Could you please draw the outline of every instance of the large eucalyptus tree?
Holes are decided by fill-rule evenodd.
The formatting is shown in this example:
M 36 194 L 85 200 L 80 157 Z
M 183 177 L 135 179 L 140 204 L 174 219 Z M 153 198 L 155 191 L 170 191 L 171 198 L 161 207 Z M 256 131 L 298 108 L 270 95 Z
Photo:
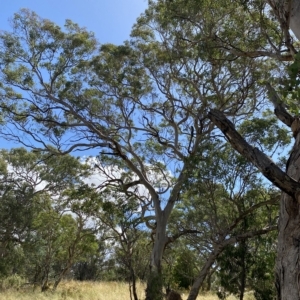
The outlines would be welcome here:
M 57 155 L 69 153 L 75 150 L 97 149 L 100 154 L 96 167 L 106 179 L 98 189 L 111 185 L 125 195 L 138 197 L 141 207 L 141 218 L 145 218 L 145 211 L 153 208 L 153 212 L 156 223 L 154 243 L 151 258 L 151 277 L 148 282 L 147 299 L 162 299 L 161 261 L 165 245 L 173 239 L 166 234 L 167 223 L 174 205 L 180 198 L 182 187 L 194 170 L 193 158 L 207 159 L 205 150 L 211 139 L 221 135 L 213 126 L 220 114 L 232 117 L 233 122 L 239 124 L 254 113 L 259 115 L 259 108 L 265 104 L 265 88 L 261 81 L 266 80 L 282 66 L 275 63 L 270 59 L 292 60 L 295 50 L 287 31 L 284 36 L 279 29 L 281 24 L 269 19 L 268 11 L 262 3 L 249 3 L 250 11 L 235 1 L 225 0 L 220 3 L 206 0 L 200 1 L 174 0 L 170 1 L 149 1 L 149 8 L 133 28 L 131 41 L 121 46 L 109 45 L 99 46 L 93 34 L 70 21 L 66 22 L 65 31 L 50 21 L 39 18 L 36 14 L 26 10 L 17 13 L 12 21 L 12 32 L 2 32 L 0 38 L 0 105 L 5 123 L 1 130 L 3 136 L 13 139 L 37 150 L 46 150 Z M 257 31 L 257 24 L 263 24 L 263 30 Z M 290 179 L 291 187 L 299 185 Z M 234 126 L 230 124 L 226 136 Z M 186 232 L 178 232 L 178 237 Z
M 300 299 L 300 292 L 299 281 L 300 267 L 298 258 L 299 248 L 300 221 L 299 206 L 299 190 L 300 186 L 298 182 L 300 177 L 299 169 L 300 133 L 299 110 L 299 65 L 297 40 L 300 36 L 300 2 L 295 0 L 269 0 L 265 1 L 240 1 L 248 15 L 257 25 L 256 31 L 251 28 L 231 27 L 233 36 L 240 31 L 242 41 L 248 40 L 252 42 L 245 47 L 233 40 L 229 32 L 227 37 L 221 36 L 222 30 L 213 31 L 213 39 L 217 39 L 221 48 L 237 57 L 251 57 L 265 63 L 268 57 L 274 59 L 278 66 L 279 73 L 270 72 L 269 77 L 264 83 L 268 92 L 268 99 L 274 105 L 276 117 L 289 128 L 294 138 L 294 144 L 291 152 L 287 157 L 286 170 L 281 170 L 260 148 L 251 146 L 237 131 L 231 121 L 219 109 L 211 109 L 208 115 L 214 124 L 223 132 L 227 139 L 237 151 L 252 162 L 262 173 L 265 177 L 282 190 L 279 226 L 278 247 L 276 266 L 276 286 L 278 299 Z M 295 61 L 288 72 L 291 78 L 288 85 L 289 90 L 284 90 L 283 95 L 285 99 L 280 97 L 277 85 L 285 74 L 279 61 Z M 194 13 L 186 14 L 187 10 L 176 11 L 178 19 L 197 26 L 201 21 L 197 22 L 196 16 L 203 15 L 201 8 L 203 1 Z M 228 20 L 233 24 L 230 14 L 227 19 L 221 23 L 225 25 Z M 259 43 L 253 43 L 258 36 L 262 37 Z M 242 23 L 248 27 L 247 19 L 243 19 Z M 194 1 L 191 1 L 193 9 L 197 8 Z M 241 9 L 237 4 L 237 10 Z M 265 6 L 266 2 L 270 6 Z M 260 75 L 258 79 L 263 79 Z
M 282 171 L 266 154 L 266 149 L 257 146 L 255 138 L 249 140 L 256 145 L 252 146 L 236 130 L 232 122 L 236 122 L 238 116 L 248 104 L 247 100 L 252 97 L 252 100 L 257 99 L 263 95 L 257 93 L 258 89 L 237 107 L 233 113 L 227 108 L 216 108 L 211 99 L 223 99 L 224 93 L 214 93 L 209 90 L 211 98 L 206 107 L 209 111 L 207 116 L 224 134 L 227 139 L 237 151 L 254 163 L 266 178 L 283 191 L 281 203 L 279 228 L 278 249 L 276 272 L 276 283 L 278 299 L 300 299 L 299 276 L 300 268 L 298 259 L 299 247 L 300 218 L 299 209 L 299 161 L 300 125 L 298 115 L 299 98 L 298 81 L 299 62 L 296 38 L 300 37 L 300 6 L 299 1 L 224 1 L 220 2 L 210 1 L 188 1 L 150 1 L 150 8 L 145 15 L 149 23 L 140 20 L 140 25 L 156 31 L 156 36 L 170 51 L 170 59 L 177 52 L 178 57 L 189 57 L 193 51 L 197 51 L 198 58 L 211 63 L 212 68 L 207 71 L 214 75 L 215 67 L 221 61 L 238 61 L 242 58 L 252 58 L 244 62 L 249 69 L 254 61 L 264 66 L 266 72 L 262 72 L 257 67 L 253 80 L 268 92 L 264 96 L 275 106 L 275 114 L 290 130 L 295 140 L 292 151 L 287 160 L 286 171 Z M 189 83 L 198 91 L 200 102 L 204 99 L 200 83 L 194 79 L 198 71 L 195 66 L 191 72 L 181 68 L 176 74 L 182 82 Z M 278 92 L 285 76 L 291 76 L 290 82 L 283 88 L 285 99 L 280 98 Z M 218 76 L 224 72 L 225 64 L 219 64 Z M 290 69 L 287 73 L 288 62 L 295 61 Z M 263 111 L 261 109 L 251 112 L 255 115 Z M 231 80 L 230 84 L 232 92 L 235 85 Z M 240 91 L 234 90 L 234 96 L 238 95 Z M 252 77 L 245 75 L 248 80 Z M 227 117 L 232 117 L 230 122 Z M 219 87 L 223 86 L 219 81 Z
M 107 45 L 99 46 L 92 33 L 67 20 L 64 31 L 52 22 L 40 18 L 35 14 L 26 10 L 17 13 L 12 21 L 12 32 L 2 32 L 0 39 L 0 65 L 1 87 L 0 102 L 3 120 L 7 122 L 2 127 L 2 135 L 38 150 L 46 150 L 56 155 L 69 153 L 74 150 L 99 149 L 99 159 L 95 166 L 106 179 L 98 188 L 111 186 L 128 197 L 135 195 L 140 202 L 141 219 L 145 217 L 145 212 L 153 209 L 156 223 L 151 261 L 151 277 L 148 282 L 147 299 L 162 299 L 161 263 L 165 245 L 175 238 L 166 235 L 167 222 L 175 203 L 179 200 L 183 184 L 189 177 L 194 167 L 192 158 L 199 154 L 204 161 L 206 155 L 203 151 L 215 135 L 212 124 L 207 115 L 210 105 L 233 116 L 238 111 L 241 118 L 245 117 L 264 101 L 256 97 L 263 91 L 255 82 L 257 72 L 265 73 L 266 67 L 246 57 L 235 60 L 218 61 L 207 51 L 196 46 L 190 47 L 189 41 L 173 39 L 178 34 L 167 24 L 161 27 L 155 19 L 156 5 L 151 3 L 150 8 L 134 27 L 132 41 L 121 46 Z M 204 39 L 207 47 L 212 43 L 207 37 L 210 33 L 210 25 L 219 26 L 219 22 L 210 18 L 205 25 Z M 222 10 L 217 13 L 221 17 L 226 16 L 226 10 Z M 186 232 L 178 232 L 177 238 Z M 190 31 L 189 25 L 183 30 Z M 156 22 L 158 26 L 152 29 Z

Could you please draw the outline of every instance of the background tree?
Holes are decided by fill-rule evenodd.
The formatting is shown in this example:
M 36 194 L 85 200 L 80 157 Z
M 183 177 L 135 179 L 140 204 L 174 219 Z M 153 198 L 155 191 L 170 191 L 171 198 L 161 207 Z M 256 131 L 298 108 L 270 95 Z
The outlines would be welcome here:
M 114 251 L 113 255 L 115 260 L 116 268 L 116 278 L 121 281 L 126 280 L 129 284 L 130 298 L 138 300 L 136 288 L 136 282 L 138 278 L 144 279 L 145 275 L 144 273 L 149 264 L 149 247 L 144 247 L 150 245 L 149 236 L 144 224 L 145 220 L 150 218 L 144 216 L 144 212 L 141 208 L 139 200 L 129 190 L 126 197 L 115 188 L 111 187 L 103 192 L 99 198 L 98 207 L 94 200 L 90 205 L 89 210 L 91 209 L 92 214 L 97 224 L 106 230 L 105 238 L 114 243 Z M 89 198 L 89 191 L 95 194 L 95 190 L 87 190 Z M 88 201 L 84 201 L 85 205 L 87 206 Z M 95 195 L 98 195 L 97 190 Z
M 276 294 L 274 288 L 274 272 L 276 251 L 275 246 L 276 234 L 269 234 L 269 235 L 256 238 L 249 240 L 243 240 L 234 245 L 227 246 L 224 251 L 217 260 L 218 262 L 218 268 L 217 275 L 223 292 L 218 293 L 221 299 L 227 291 L 227 293 L 238 295 L 239 299 L 244 299 L 244 293 L 246 289 L 254 291 L 255 299 L 276 299 Z
M 36 279 L 42 283 L 42 291 L 44 291 L 48 285 L 50 275 L 54 279 L 53 290 L 55 290 L 60 282 L 74 263 L 81 260 L 83 255 L 94 255 L 98 247 L 94 233 L 85 227 L 86 220 L 81 215 L 77 215 L 75 219 L 69 214 L 63 214 L 49 208 L 39 214 L 34 222 L 34 233 L 36 237 L 36 241 L 33 240 L 29 241 L 30 245 L 34 244 L 36 248 L 34 258 L 30 265 L 40 272 L 35 274 Z
M 169 230 L 191 233 L 181 238 L 188 249 L 193 249 L 193 255 L 197 256 L 194 267 L 198 270 L 193 282 L 188 299 L 196 299 L 199 290 L 203 285 L 213 266 L 217 263 L 217 258 L 227 249 L 235 249 L 236 245 L 244 241 L 245 248 L 248 239 L 271 230 L 276 230 L 277 215 L 279 196 L 276 190 L 266 188 L 255 168 L 240 156 L 235 154 L 228 144 L 221 145 L 221 141 L 216 141 L 216 145 L 206 149 L 201 155 L 207 155 L 205 159 L 193 159 L 195 173 L 185 185 L 182 202 L 178 203 L 169 223 Z M 230 264 L 230 257 L 226 260 L 226 263 Z M 243 259 L 246 263 L 246 253 Z M 217 146 L 221 146 L 222 152 Z M 241 278 L 241 272 L 238 277 Z
M 53 272 L 53 263 L 59 265 L 56 276 L 55 288 L 63 276 L 68 270 L 73 262 L 80 257 L 81 253 L 91 253 L 94 249 L 94 234 L 85 228 L 87 217 L 78 209 L 71 212 L 77 215 L 77 219 L 66 213 L 61 203 L 61 199 L 65 197 L 64 193 L 77 187 L 83 183 L 82 179 L 89 174 L 88 166 L 82 163 L 76 158 L 69 156 L 57 158 L 47 154 L 27 151 L 23 148 L 17 148 L 9 151 L 1 150 L 1 189 L 2 193 L 0 203 L 2 216 L 1 221 L 1 244 L 3 263 L 2 275 L 18 274 L 25 275 L 34 282 L 39 282 L 43 288 L 46 287 L 50 273 Z
M 100 237 L 97 241 L 98 245 L 98 250 L 92 255 L 89 253 L 84 253 L 81 258 L 79 262 L 74 263 L 71 269 L 71 274 L 73 271 L 75 280 L 83 281 L 87 281 L 91 280 L 94 281 L 101 280 L 105 281 L 110 279 L 109 276 L 105 276 L 110 273 L 109 272 L 108 268 L 113 268 L 108 265 L 109 260 L 108 258 L 112 251 L 111 247 L 102 239 L 103 235 L 100 233 Z

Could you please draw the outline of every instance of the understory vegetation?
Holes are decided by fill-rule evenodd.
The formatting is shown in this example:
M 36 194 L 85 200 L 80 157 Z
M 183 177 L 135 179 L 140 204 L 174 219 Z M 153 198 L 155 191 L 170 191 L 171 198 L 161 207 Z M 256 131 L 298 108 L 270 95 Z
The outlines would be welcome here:
M 128 300 L 128 284 L 120 282 L 93 282 L 63 281 L 58 289 L 54 292 L 48 291 L 43 293 L 39 290 L 32 287 L 22 285 L 19 287 L 12 287 L 1 290 L 0 299 L 11 300 L 63 300 L 61 299 L 70 300 Z M 219 299 L 216 294 L 210 293 L 201 293 L 197 299 L 200 300 L 217 300 Z M 137 294 L 140 300 L 145 297 L 145 285 L 137 281 Z M 249 292 L 245 294 L 245 300 L 254 300 L 253 293 Z M 181 295 L 184 300 L 187 296 L 188 291 L 182 290 Z M 227 300 L 236 300 L 237 298 L 229 294 Z

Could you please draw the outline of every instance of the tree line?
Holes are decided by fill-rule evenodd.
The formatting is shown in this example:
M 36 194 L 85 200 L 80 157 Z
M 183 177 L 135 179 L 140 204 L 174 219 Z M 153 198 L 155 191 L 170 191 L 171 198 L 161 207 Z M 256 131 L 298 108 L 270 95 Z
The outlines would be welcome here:
M 40 287 L 42 291 L 48 290 L 50 285 L 52 290 L 56 289 L 62 279 L 91 280 L 108 281 L 112 280 L 128 282 L 132 299 L 137 300 L 136 285 L 137 280 L 146 281 L 150 273 L 149 267 L 151 251 L 156 233 L 155 218 L 151 215 L 145 215 L 141 208 L 139 199 L 134 196 L 121 193 L 117 190 L 108 188 L 101 192 L 91 179 L 97 170 L 90 162 L 68 155 L 59 157 L 22 148 L 14 148 L 9 151 L 1 150 L 1 191 L 2 195 L 0 204 L 1 218 L 0 226 L 1 256 L 0 274 L 2 279 L 18 276 L 23 278 L 23 283 Z M 164 287 L 170 286 L 188 290 L 195 282 L 200 280 L 199 289 L 217 291 L 220 286 L 224 287 L 224 292 L 220 296 L 221 300 L 228 293 L 243 295 L 246 288 L 254 289 L 258 299 L 272 299 L 272 270 L 274 263 L 271 258 L 275 255 L 275 236 L 276 228 L 279 192 L 271 188 L 267 189 L 260 183 L 255 170 L 244 160 L 227 147 L 221 156 L 212 156 L 210 161 L 200 162 L 198 166 L 207 171 L 201 177 L 194 174 L 185 184 L 181 200 L 176 203 L 168 225 L 168 243 L 165 248 L 163 267 Z M 219 182 L 230 180 L 232 184 L 231 190 Z M 244 273 L 243 282 L 240 282 L 240 273 Z M 266 277 L 262 288 L 259 281 Z M 227 239 L 221 241 L 225 234 Z M 147 212 L 151 213 L 150 207 Z

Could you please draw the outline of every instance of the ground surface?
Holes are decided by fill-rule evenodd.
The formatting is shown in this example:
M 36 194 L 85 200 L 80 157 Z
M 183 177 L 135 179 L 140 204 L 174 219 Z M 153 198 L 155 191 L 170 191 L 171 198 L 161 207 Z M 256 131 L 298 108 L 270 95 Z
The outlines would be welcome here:
M 130 300 L 128 285 L 126 283 L 114 282 L 82 282 L 70 281 L 68 282 L 64 282 L 60 284 L 56 292 L 53 293 L 49 292 L 41 293 L 38 288 L 34 291 L 32 287 L 22 288 L 18 290 L 12 289 L 8 289 L 4 291 L 0 291 L 0 300 L 72 300 Z M 206 294 L 208 295 L 200 295 L 197 300 L 218 300 L 218 296 Z M 138 283 L 138 295 L 139 299 L 144 299 L 144 293 L 145 285 Z M 247 295 L 244 300 L 255 300 L 253 296 Z M 231 296 L 226 299 L 229 300 L 236 300 L 236 297 Z M 187 294 L 182 293 L 182 298 L 187 299 Z

